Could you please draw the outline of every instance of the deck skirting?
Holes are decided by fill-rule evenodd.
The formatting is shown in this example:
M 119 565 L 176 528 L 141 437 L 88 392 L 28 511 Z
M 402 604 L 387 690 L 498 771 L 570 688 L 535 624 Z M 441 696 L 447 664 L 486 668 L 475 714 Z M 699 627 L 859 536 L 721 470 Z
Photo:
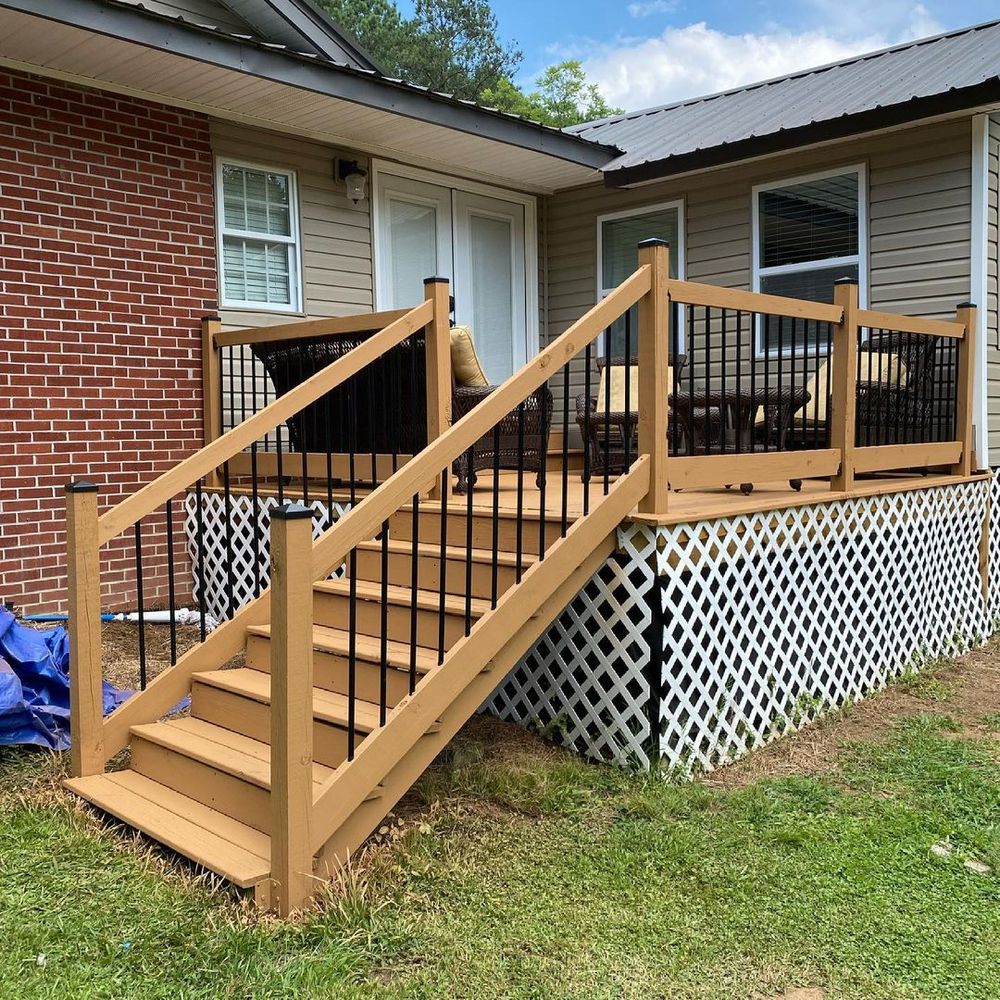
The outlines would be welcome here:
M 1000 479 L 990 479 L 861 497 L 673 525 L 624 524 L 618 531 L 619 547 L 499 687 L 486 705 L 496 715 L 534 728 L 594 759 L 645 768 L 657 757 L 671 770 L 687 775 L 707 772 L 880 688 L 903 673 L 920 670 L 939 657 L 963 654 L 995 631 L 1000 620 L 1000 523 L 986 514 L 1000 504 Z

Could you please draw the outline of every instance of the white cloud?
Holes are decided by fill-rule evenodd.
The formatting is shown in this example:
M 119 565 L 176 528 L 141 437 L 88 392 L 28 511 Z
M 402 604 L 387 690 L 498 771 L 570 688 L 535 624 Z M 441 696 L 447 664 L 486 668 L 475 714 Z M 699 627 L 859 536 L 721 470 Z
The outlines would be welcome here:
M 893 22 L 881 16 L 877 26 L 868 24 L 864 17 L 843 16 L 862 6 L 861 0 L 813 0 L 817 9 L 839 10 L 842 23 L 864 26 L 865 31 L 841 36 L 823 28 L 795 31 L 775 26 L 758 33 L 728 34 L 702 22 L 681 27 L 669 27 L 657 36 L 643 39 L 621 38 L 610 44 L 595 44 L 580 54 L 589 80 L 593 81 L 612 104 L 631 110 L 715 92 L 834 61 L 941 30 L 922 5 L 889 4 L 895 8 Z M 867 0 L 867 8 L 880 7 Z
M 645 0 L 645 2 L 634 2 L 629 4 L 627 8 L 629 15 L 634 18 L 643 18 L 658 14 L 672 13 L 676 9 L 677 5 L 676 0 Z

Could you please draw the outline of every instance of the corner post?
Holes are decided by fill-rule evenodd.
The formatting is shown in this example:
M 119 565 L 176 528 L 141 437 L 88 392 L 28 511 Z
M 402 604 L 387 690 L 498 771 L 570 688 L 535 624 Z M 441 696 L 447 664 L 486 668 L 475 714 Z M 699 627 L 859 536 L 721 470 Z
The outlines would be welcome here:
M 451 424 L 452 412 L 452 379 L 450 347 L 450 308 L 448 279 L 440 277 L 431 277 L 424 280 L 425 298 L 432 303 L 432 319 L 425 331 L 427 416 L 427 440 L 429 444 L 438 438 Z M 450 477 L 437 474 L 430 495 L 432 499 L 446 500 L 450 489 Z
M 66 486 L 68 568 L 68 628 L 70 643 L 69 655 L 71 759 L 72 777 L 80 777 L 102 773 L 105 765 L 103 734 L 103 705 L 98 507 L 98 487 L 92 483 L 76 482 Z
M 271 680 L 271 870 L 274 906 L 283 917 L 303 907 L 311 895 L 313 875 L 311 841 L 313 742 L 313 662 L 312 639 L 313 618 L 312 541 L 312 509 L 300 504 L 287 504 L 272 511 L 271 544 L 272 573 Z
M 834 304 L 843 310 L 842 320 L 833 330 L 832 353 L 831 394 L 829 418 L 831 447 L 839 450 L 841 463 L 838 474 L 831 479 L 831 489 L 846 492 L 853 490 L 855 478 L 854 453 L 856 438 L 856 416 L 858 341 L 858 284 L 852 277 L 835 281 Z
M 202 345 L 203 430 L 203 445 L 207 445 L 218 439 L 222 433 L 221 364 L 220 352 L 215 339 L 222 328 L 221 318 L 216 315 L 201 317 Z M 207 478 L 210 485 L 218 485 L 218 473 L 215 469 Z
M 669 339 L 668 326 L 669 304 L 669 246 L 664 240 L 650 239 L 639 244 L 638 255 L 639 264 L 650 267 L 650 289 L 638 302 L 638 371 L 639 385 L 638 454 L 650 456 L 649 492 L 638 504 L 639 513 L 654 515 L 666 513 L 668 505 L 668 401 Z
M 963 325 L 965 333 L 959 348 L 956 402 L 956 429 L 957 439 L 961 441 L 962 449 L 959 461 L 951 467 L 952 475 L 969 476 L 973 470 L 974 439 L 973 434 L 973 411 L 977 313 L 977 306 L 970 302 L 964 302 L 957 307 L 956 320 Z

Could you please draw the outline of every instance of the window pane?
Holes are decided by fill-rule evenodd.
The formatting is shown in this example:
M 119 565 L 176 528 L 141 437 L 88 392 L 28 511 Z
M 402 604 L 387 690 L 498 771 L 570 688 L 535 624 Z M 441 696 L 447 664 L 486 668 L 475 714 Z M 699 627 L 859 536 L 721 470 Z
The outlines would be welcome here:
M 510 220 L 470 214 L 470 225 L 473 316 L 473 330 L 477 351 L 489 381 L 496 384 L 513 375 L 513 235 Z
M 833 303 L 834 283 L 841 278 L 858 278 L 858 265 L 854 264 L 807 270 L 781 274 L 762 275 L 760 279 L 760 290 L 765 293 L 825 303 Z M 818 332 L 818 324 L 805 323 L 805 331 L 801 322 L 793 324 L 787 320 L 783 323 L 780 337 L 775 318 L 762 317 L 761 322 L 761 335 L 765 350 L 774 352 L 780 347 L 787 350 L 794 343 L 795 350 L 801 350 L 804 344 L 813 345 L 819 332 L 826 336 L 825 326 Z
M 602 224 L 602 288 L 609 290 L 617 286 L 636 270 L 638 263 L 638 244 L 644 240 L 654 238 L 663 239 L 670 244 L 670 277 L 677 277 L 678 219 L 678 209 L 667 209 L 618 219 L 608 220 Z
M 246 302 L 276 305 L 290 305 L 292 301 L 292 286 L 289 268 L 289 249 L 287 245 L 227 236 L 223 242 L 223 274 L 226 300 L 237 302 Z
M 223 211 L 225 228 L 261 233 L 271 235 L 291 236 L 290 180 L 288 175 L 272 173 L 226 164 L 223 168 Z
M 760 261 L 762 268 L 856 255 L 858 251 L 858 174 L 851 173 L 759 193 Z
M 438 274 L 437 251 L 437 212 L 433 206 L 391 198 L 388 203 L 388 244 L 390 257 L 392 308 L 407 308 L 417 305 L 424 297 L 423 281 L 429 274 Z

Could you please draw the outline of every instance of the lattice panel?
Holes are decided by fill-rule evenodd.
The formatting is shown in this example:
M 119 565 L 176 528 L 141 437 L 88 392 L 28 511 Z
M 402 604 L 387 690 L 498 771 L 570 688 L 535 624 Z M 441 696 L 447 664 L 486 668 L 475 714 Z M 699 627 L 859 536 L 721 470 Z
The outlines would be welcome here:
M 502 718 L 534 728 L 592 758 L 646 767 L 649 763 L 649 647 L 647 633 L 651 619 L 649 593 L 652 586 L 652 536 L 640 527 L 625 525 L 619 532 L 619 549 L 562 612 L 532 650 L 507 676 L 487 703 L 487 709 Z
M 258 497 L 255 504 L 253 496 L 231 496 L 228 502 L 223 494 L 202 492 L 202 531 L 204 552 L 205 610 L 219 621 L 228 619 L 231 608 L 234 612 L 251 600 L 259 590 L 269 585 L 270 561 L 269 537 L 271 511 L 279 504 L 275 497 Z M 185 531 L 194 580 L 194 597 L 196 602 L 201 600 L 199 589 L 197 494 L 189 493 L 185 499 Z M 317 538 L 344 514 L 350 505 L 335 503 L 329 509 L 324 501 L 313 500 L 313 537 Z M 226 556 L 231 546 L 232 560 Z
M 1000 471 L 993 469 L 993 475 L 989 483 L 989 523 L 987 555 L 988 559 L 988 634 L 1000 631 Z

